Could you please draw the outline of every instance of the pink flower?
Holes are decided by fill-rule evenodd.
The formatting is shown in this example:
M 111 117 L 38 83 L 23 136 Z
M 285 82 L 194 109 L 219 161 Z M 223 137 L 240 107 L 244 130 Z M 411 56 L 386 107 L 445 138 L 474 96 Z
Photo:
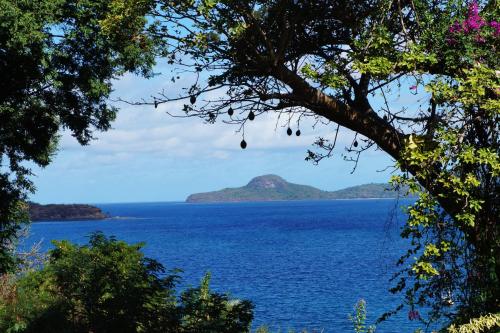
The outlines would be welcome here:
M 409 89 L 412 90 L 417 90 L 417 86 L 416 85 L 412 85 L 412 87 L 411 85 Z
M 462 32 L 466 34 L 473 31 L 479 31 L 482 27 L 486 25 L 485 21 L 479 14 L 479 5 L 475 1 L 469 5 L 467 17 L 461 24 L 456 20 L 449 28 L 449 32 L 453 34 Z
M 478 3 L 474 1 L 469 7 L 468 17 L 467 18 L 463 23 L 463 28 L 465 32 L 472 31 L 477 31 L 486 24 L 486 23 L 483 18 L 479 16 L 479 8 Z
M 479 7 L 477 2 L 475 1 L 469 5 L 469 15 L 472 16 L 477 16 L 479 12 Z
M 449 28 L 449 32 L 453 34 L 456 33 L 461 32 L 462 28 L 461 24 L 457 21 L 455 21 Z
M 458 34 L 464 34 L 473 36 L 476 43 L 485 43 L 486 39 L 482 36 L 480 32 L 482 27 L 489 25 L 493 30 L 493 37 L 500 37 L 500 22 L 494 20 L 488 23 L 479 15 L 480 9 L 477 1 L 473 1 L 469 6 L 467 16 L 462 22 L 456 21 L 449 27 L 448 32 L 452 35 L 446 38 L 446 42 L 450 45 L 454 45 L 458 43 L 456 38 Z
M 491 26 L 494 30 L 494 35 L 495 37 L 499 37 L 500 35 L 500 22 L 495 21 L 491 21 L 490 24 L 490 28 Z
M 465 23 L 464 30 L 467 31 L 477 31 L 479 30 L 486 24 L 484 20 L 479 16 L 475 16 L 477 17 L 470 17 L 465 21 L 463 22 Z

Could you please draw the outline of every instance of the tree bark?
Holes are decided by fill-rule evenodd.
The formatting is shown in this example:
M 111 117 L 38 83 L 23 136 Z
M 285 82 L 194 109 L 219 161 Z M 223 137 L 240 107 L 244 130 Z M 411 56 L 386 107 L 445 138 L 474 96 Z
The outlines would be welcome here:
M 433 171 L 414 165 L 407 165 L 402 156 L 405 145 L 405 134 L 400 132 L 389 123 L 383 119 L 372 109 L 368 103 L 359 103 L 363 105 L 358 110 L 343 103 L 313 87 L 304 79 L 283 65 L 272 70 L 271 75 L 290 87 L 293 91 L 294 101 L 299 101 L 302 106 L 327 119 L 361 134 L 372 140 L 383 150 L 400 163 L 403 169 L 408 171 L 416 177 L 420 184 L 434 196 L 444 210 L 453 217 L 458 213 L 461 202 L 447 189 L 440 184 L 432 181 L 437 178 L 439 168 Z M 431 174 L 431 179 L 420 175 L 421 170 Z M 432 177 L 433 172 L 437 177 Z

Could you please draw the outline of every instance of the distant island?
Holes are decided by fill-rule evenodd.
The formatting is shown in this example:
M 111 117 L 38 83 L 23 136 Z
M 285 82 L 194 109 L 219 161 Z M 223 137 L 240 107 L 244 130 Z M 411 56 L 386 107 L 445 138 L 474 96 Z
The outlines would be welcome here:
M 233 202 L 256 201 L 302 200 L 325 200 L 342 199 L 375 198 L 395 198 L 398 194 L 396 191 L 390 190 L 388 184 L 378 183 L 373 183 L 350 187 L 336 191 L 324 191 L 311 186 L 290 183 L 279 176 L 275 175 L 263 175 L 252 179 L 248 184 L 242 187 L 234 188 L 226 188 L 218 191 L 192 194 L 185 201 L 191 203 L 216 202 Z
M 56 204 L 42 205 L 35 203 L 29 203 L 29 213 L 32 221 L 56 221 L 79 220 L 98 220 L 110 217 L 97 207 L 85 204 Z

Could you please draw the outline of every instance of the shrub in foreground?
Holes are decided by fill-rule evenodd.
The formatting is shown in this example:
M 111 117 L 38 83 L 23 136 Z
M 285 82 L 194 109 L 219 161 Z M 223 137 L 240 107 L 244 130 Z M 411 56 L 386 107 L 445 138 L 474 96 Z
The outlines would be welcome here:
M 145 257 L 141 251 L 142 244 L 131 245 L 99 233 L 91 236 L 89 244 L 81 246 L 66 241 L 54 242 L 55 248 L 49 252 L 49 259 L 42 269 L 29 272 L 19 277 L 12 275 L 4 275 L 0 282 L 0 332 L 46 333 L 87 332 L 99 333 L 158 332 L 166 333 L 217 332 L 226 333 L 248 332 L 253 315 L 253 305 L 248 301 L 232 300 L 226 295 L 212 292 L 209 288 L 209 274 L 205 277 L 199 287 L 186 290 L 178 297 L 175 290 L 176 283 L 179 281 L 178 270 L 166 274 L 163 266 L 156 261 Z

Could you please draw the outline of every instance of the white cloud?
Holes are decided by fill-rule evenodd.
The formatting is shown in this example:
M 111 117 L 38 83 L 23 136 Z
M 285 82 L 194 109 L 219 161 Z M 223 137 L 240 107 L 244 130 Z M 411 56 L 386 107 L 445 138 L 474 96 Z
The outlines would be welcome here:
M 206 124 L 202 119 L 194 118 L 181 119 L 172 117 L 166 114 L 170 105 L 163 105 L 157 109 L 150 106 L 143 106 L 139 107 L 127 106 L 120 111 L 112 129 L 103 133 L 96 133 L 97 138 L 87 147 L 81 147 L 69 133 L 63 133 L 61 144 L 61 153 L 68 152 L 73 153 L 73 157 L 64 159 L 66 168 L 80 167 L 89 163 L 104 166 L 118 164 L 138 158 L 176 158 L 191 157 L 211 159 L 228 159 L 239 150 L 242 133 L 236 133 L 240 126 L 225 124 L 219 121 L 215 124 Z M 287 123 L 277 123 L 276 115 L 266 114 L 258 117 L 252 122 L 248 122 L 245 131 L 245 139 L 248 144 L 247 150 L 254 152 L 275 152 L 292 149 L 306 152 L 319 135 L 333 141 L 335 125 L 318 125 L 314 130 L 312 121 L 301 120 L 301 136 L 295 136 L 296 123 L 291 121 L 293 132 L 292 137 L 286 134 Z M 354 133 L 343 128 L 338 135 L 336 152 L 343 152 L 345 146 L 350 144 Z M 175 110 L 180 105 L 172 104 L 169 110 Z
M 200 118 L 176 118 L 169 116 L 167 112 L 181 115 L 184 101 L 160 104 L 156 109 L 152 106 L 133 106 L 123 103 L 115 103 L 120 109 L 116 121 L 112 124 L 113 128 L 107 132 L 95 134 L 98 139 L 91 142 L 90 146 L 82 148 L 68 132 L 63 133 L 60 147 L 62 152 L 72 152 L 75 156 L 75 163 L 88 159 L 105 165 L 114 161 L 120 162 L 144 156 L 179 157 L 190 157 L 228 159 L 240 148 L 242 133 L 236 133 L 240 126 L 225 124 L 220 120 L 215 124 L 207 124 Z M 245 129 L 245 139 L 248 144 L 248 149 L 254 152 L 278 151 L 293 149 L 307 151 L 319 135 L 333 141 L 336 125 L 315 124 L 314 119 L 301 119 L 301 136 L 294 135 L 297 129 L 296 118 L 290 121 L 293 132 L 292 136 L 287 136 L 288 119 L 281 119 L 278 123 L 276 114 L 259 115 L 253 122 L 247 122 Z M 179 84 L 171 84 L 163 79 L 157 78 L 148 81 L 132 75 L 127 75 L 115 83 L 116 90 L 113 96 L 135 100 L 152 95 L 163 88 L 172 96 L 176 96 L 180 93 Z M 350 144 L 353 138 L 353 133 L 345 128 L 340 130 L 337 141 L 337 151 L 342 152 L 345 146 Z M 217 98 L 221 96 L 220 92 L 214 93 L 206 98 Z

